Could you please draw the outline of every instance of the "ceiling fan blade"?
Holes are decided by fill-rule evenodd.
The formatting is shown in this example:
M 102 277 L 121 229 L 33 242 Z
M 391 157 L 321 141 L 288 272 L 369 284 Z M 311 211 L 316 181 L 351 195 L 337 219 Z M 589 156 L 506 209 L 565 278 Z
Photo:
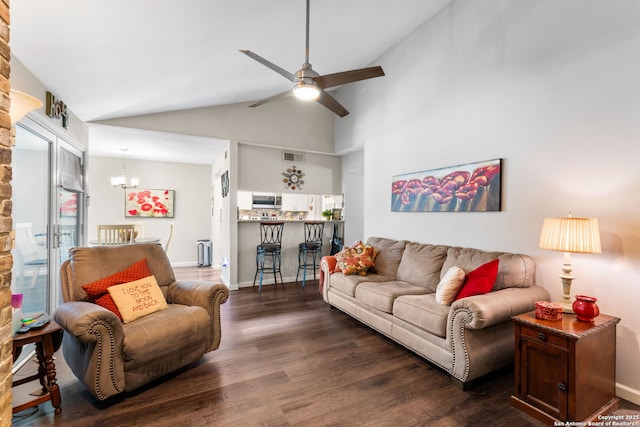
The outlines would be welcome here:
M 321 90 L 320 96 L 316 101 L 333 112 L 340 117 L 343 117 L 349 114 L 349 111 L 344 107 L 331 95 L 327 91 Z
M 271 62 L 264 58 L 248 50 L 238 50 L 242 53 L 274 71 L 283 76 L 294 83 L 298 80 L 296 76 Z
M 291 96 L 292 92 L 290 88 L 289 90 L 271 96 L 257 101 L 248 106 L 251 107 L 258 107 L 274 99 L 282 97 Z
M 364 68 L 330 74 L 319 76 L 313 78 L 320 88 L 325 89 L 362 80 L 383 76 L 385 75 L 383 69 L 379 65 L 374 67 Z

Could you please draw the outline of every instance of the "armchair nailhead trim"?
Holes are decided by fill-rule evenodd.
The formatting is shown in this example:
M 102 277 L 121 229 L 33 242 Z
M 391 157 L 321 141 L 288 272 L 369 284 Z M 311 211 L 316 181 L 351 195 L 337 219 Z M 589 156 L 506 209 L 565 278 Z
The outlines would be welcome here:
M 110 346 L 109 371 L 111 381 L 114 388 L 118 393 L 125 391 L 117 385 L 117 381 L 114 374 L 114 359 L 113 355 L 115 354 L 114 335 L 110 326 L 107 322 L 101 321 L 95 321 L 90 327 L 89 332 L 97 337 L 98 352 L 98 356 L 95 380 L 95 389 L 97 397 L 101 400 L 107 399 L 106 397 L 102 392 L 100 388 L 101 369 L 103 364 L 102 358 L 103 346 L 103 334 L 95 329 L 96 325 L 105 328 L 109 334 L 109 339 L 108 341 Z
M 228 298 L 228 293 L 222 292 L 216 292 L 214 297 L 211 303 L 211 310 L 212 314 L 211 319 L 211 328 L 212 334 L 211 345 L 207 352 L 215 350 L 219 347 L 221 339 L 221 327 L 220 306 L 226 302 Z M 218 329 L 216 329 L 216 325 L 218 325 Z

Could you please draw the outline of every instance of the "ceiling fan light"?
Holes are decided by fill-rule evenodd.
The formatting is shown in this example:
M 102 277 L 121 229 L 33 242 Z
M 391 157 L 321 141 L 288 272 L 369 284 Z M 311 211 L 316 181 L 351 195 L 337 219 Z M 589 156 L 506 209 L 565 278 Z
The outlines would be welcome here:
M 294 86 L 293 91 L 294 95 L 299 99 L 309 101 L 317 99 L 320 95 L 320 89 L 316 86 L 314 84 L 310 84 L 302 82 L 299 82 Z

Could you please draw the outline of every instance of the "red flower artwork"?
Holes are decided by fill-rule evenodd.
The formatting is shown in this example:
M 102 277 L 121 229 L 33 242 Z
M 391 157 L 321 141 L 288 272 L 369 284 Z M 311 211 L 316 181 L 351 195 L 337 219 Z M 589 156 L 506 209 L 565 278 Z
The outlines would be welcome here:
M 59 192 L 60 201 L 59 208 L 60 216 L 67 217 L 73 217 L 77 215 L 77 193 L 65 192 Z
M 126 200 L 125 217 L 173 217 L 174 195 L 174 190 L 138 190 L 130 191 L 126 196 Z
M 501 159 L 488 161 L 399 176 L 392 181 L 392 211 L 496 211 L 500 211 L 501 184 L 500 180 L 501 166 Z

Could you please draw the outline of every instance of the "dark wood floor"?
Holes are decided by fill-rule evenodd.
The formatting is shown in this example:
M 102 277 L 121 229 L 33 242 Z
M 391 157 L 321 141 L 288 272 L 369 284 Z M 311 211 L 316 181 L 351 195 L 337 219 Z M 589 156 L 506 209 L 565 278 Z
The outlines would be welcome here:
M 57 354 L 58 382 L 62 391 L 62 413 L 55 417 L 50 403 L 42 404 L 36 411 L 26 410 L 14 416 L 13 426 L 50 425 L 73 426 L 325 426 L 353 426 L 357 425 L 390 426 L 538 426 L 544 425 L 514 408 L 508 403 L 513 387 L 512 372 L 506 371 L 482 383 L 472 391 L 462 392 L 450 383 L 447 376 L 424 361 L 339 311 L 328 309 L 317 291 L 317 282 L 307 282 L 306 289 L 292 282 L 282 287 L 266 286 L 260 294 L 255 289 L 247 288 L 232 292 L 228 301 L 222 308 L 222 343 L 218 350 L 207 354 L 198 362 L 147 387 L 106 404 L 97 402 L 72 375 L 64 362 L 61 352 Z M 206 277 L 207 269 L 175 269 L 178 277 Z M 640 407 L 625 402 L 617 412 L 623 414 L 640 414 Z

